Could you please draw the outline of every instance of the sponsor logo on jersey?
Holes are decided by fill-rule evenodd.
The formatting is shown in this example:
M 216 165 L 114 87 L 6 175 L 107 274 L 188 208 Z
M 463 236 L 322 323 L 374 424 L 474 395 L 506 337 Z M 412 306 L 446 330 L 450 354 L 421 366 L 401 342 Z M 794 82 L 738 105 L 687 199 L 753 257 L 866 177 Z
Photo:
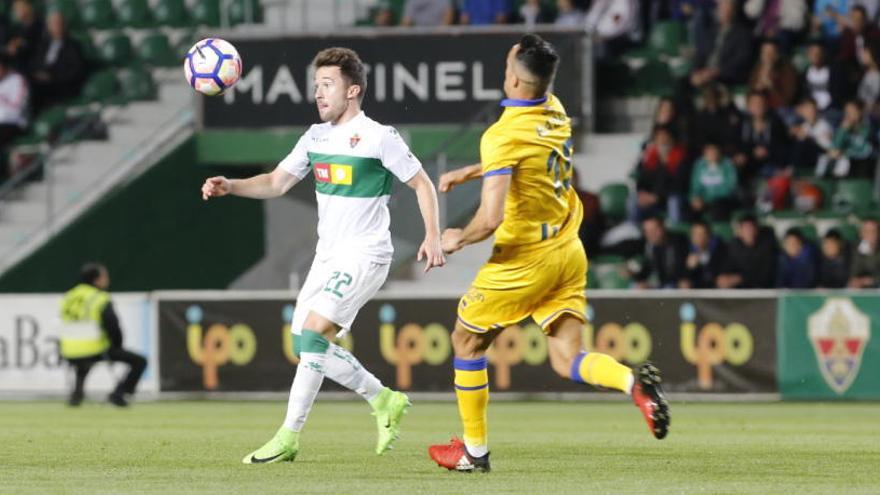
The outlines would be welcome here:
M 338 185 L 352 185 L 353 181 L 353 167 L 350 165 L 322 163 L 315 163 L 314 170 L 315 177 L 318 182 L 328 183 Z
M 858 374 L 864 350 L 870 338 L 870 321 L 867 315 L 862 312 L 847 298 L 828 298 L 820 309 L 808 318 L 808 335 L 813 345 L 821 372 L 827 384 L 838 394 L 843 394 L 852 384 Z

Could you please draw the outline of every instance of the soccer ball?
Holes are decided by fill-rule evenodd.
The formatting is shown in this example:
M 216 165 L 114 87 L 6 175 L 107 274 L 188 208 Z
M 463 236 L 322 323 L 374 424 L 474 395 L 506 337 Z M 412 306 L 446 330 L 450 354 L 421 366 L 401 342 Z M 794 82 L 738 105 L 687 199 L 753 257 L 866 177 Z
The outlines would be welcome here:
M 227 41 L 217 38 L 208 38 L 197 42 L 188 52 L 184 61 L 184 71 L 187 82 L 197 91 L 208 96 L 218 96 L 238 82 L 242 72 L 242 61 L 235 47 Z

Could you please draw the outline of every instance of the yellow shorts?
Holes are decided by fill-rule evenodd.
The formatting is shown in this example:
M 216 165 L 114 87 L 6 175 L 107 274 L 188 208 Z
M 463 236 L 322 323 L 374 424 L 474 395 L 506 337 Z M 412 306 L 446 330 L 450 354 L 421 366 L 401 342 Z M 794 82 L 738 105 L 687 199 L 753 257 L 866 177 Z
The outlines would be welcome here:
M 586 309 L 587 258 L 580 240 L 575 238 L 560 244 L 554 243 L 553 249 L 542 249 L 524 253 L 522 248 L 512 248 L 496 247 L 492 258 L 482 267 L 467 293 L 461 298 L 458 308 L 458 321 L 471 332 L 480 333 L 503 328 L 520 322 L 531 317 L 547 332 L 551 324 L 563 314 L 571 314 L 584 321 Z

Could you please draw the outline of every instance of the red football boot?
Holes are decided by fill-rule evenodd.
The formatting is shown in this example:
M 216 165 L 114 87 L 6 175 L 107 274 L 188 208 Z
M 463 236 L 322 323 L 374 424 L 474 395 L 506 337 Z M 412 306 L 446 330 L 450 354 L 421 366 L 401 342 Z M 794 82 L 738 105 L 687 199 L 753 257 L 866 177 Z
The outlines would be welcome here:
M 460 438 L 453 437 L 449 444 L 441 445 L 433 445 L 428 448 L 429 457 L 436 462 L 439 466 L 447 469 L 451 471 L 464 472 L 468 473 L 477 471 L 484 472 L 490 472 L 489 453 L 482 457 L 473 457 L 468 453 L 464 443 Z
M 649 363 L 645 363 L 634 371 L 635 379 L 631 395 L 634 403 L 640 409 L 648 424 L 649 429 L 657 439 L 662 439 L 667 435 L 670 421 L 669 405 L 660 385 L 661 381 L 660 371 L 653 365 Z

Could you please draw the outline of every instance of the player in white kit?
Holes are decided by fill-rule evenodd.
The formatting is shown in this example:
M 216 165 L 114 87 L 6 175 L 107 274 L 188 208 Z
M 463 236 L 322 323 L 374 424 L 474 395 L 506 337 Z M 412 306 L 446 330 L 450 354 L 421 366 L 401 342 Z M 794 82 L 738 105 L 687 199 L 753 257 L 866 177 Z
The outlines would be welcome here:
M 357 392 L 370 402 L 376 416 L 379 435 L 376 452 L 380 454 L 390 448 L 398 433 L 400 420 L 410 403 L 406 395 L 385 387 L 346 350 L 332 343 L 335 337 L 349 331 L 360 308 L 373 297 L 386 280 L 393 253 L 388 202 L 394 177 L 410 186 L 416 193 L 426 233 L 417 258 L 426 262 L 425 271 L 444 265 L 445 259 L 441 248 L 436 191 L 430 179 L 394 128 L 377 123 L 361 112 L 361 103 L 366 87 L 364 66 L 355 51 L 344 48 L 329 48 L 318 53 L 315 59 L 315 96 L 321 123 L 312 125 L 289 154 L 272 172 L 245 179 L 208 178 L 202 188 L 203 199 L 228 195 L 264 199 L 282 196 L 312 170 L 314 174 L 319 217 L 318 228 L 319 239 L 313 264 L 298 297 L 292 323 L 299 363 L 291 389 L 287 414 L 283 425 L 269 442 L 243 459 L 246 464 L 292 461 L 298 453 L 300 432 L 325 376 Z

